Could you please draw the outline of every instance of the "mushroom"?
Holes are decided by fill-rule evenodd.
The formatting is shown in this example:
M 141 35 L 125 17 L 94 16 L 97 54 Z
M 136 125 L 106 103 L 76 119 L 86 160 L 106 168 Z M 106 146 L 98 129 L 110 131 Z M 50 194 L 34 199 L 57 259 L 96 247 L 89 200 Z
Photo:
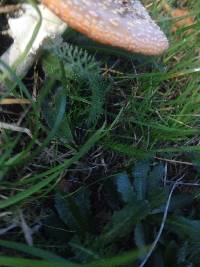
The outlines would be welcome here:
M 121 48 L 129 51 L 149 55 L 158 55 L 164 52 L 168 48 L 169 44 L 165 35 L 151 18 L 139 0 L 42 0 L 42 3 L 48 7 L 71 27 L 96 41 Z
M 119 47 L 128 51 L 148 55 L 157 55 L 161 54 L 168 48 L 169 44 L 165 34 L 161 31 L 159 27 L 151 18 L 148 13 L 139 0 L 41 0 L 41 4 L 37 6 L 39 7 L 42 19 L 42 23 L 38 33 L 33 43 L 31 48 L 22 62 L 18 63 L 16 71 L 19 76 L 24 76 L 38 55 L 39 51 L 41 50 L 46 39 L 62 35 L 68 25 L 95 40 L 104 44 Z M 7 66 L 15 68 L 15 63 L 18 59 L 22 55 L 30 40 L 36 25 L 40 19 L 38 14 L 33 6 L 28 4 L 23 4 L 21 8 L 25 11 L 16 18 L 10 18 L 8 21 L 10 29 L 10 34 L 14 41 L 11 46 L 0 58 Z M 0 70 L 8 75 L 5 67 L 0 64 Z M 5 78 L 0 78 L 0 83 Z

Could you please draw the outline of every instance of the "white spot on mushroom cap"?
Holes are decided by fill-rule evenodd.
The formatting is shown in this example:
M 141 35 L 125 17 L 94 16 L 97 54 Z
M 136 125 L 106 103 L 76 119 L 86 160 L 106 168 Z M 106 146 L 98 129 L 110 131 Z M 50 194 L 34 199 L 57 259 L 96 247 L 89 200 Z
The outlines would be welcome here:
M 165 35 L 151 18 L 146 10 L 138 0 L 55 0 L 43 0 L 43 3 L 46 5 L 66 22 L 71 27 L 85 34 L 91 38 L 102 43 L 115 46 L 134 52 L 152 55 L 162 54 L 169 46 L 168 41 Z

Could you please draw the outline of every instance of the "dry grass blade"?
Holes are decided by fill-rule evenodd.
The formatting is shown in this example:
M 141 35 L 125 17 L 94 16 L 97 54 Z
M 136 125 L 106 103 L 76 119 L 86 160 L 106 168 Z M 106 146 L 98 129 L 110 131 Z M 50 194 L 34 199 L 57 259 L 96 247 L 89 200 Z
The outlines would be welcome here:
M 8 98 L 4 98 L 6 99 L 1 99 L 0 101 L 0 105 L 14 105 L 12 104 L 18 105 L 31 104 L 31 101 L 27 99 L 20 99 Z
M 9 130 L 14 131 L 25 133 L 32 138 L 33 138 L 31 131 L 27 128 L 23 127 L 20 127 L 12 124 L 1 122 L 0 123 L 0 129 L 5 129 Z

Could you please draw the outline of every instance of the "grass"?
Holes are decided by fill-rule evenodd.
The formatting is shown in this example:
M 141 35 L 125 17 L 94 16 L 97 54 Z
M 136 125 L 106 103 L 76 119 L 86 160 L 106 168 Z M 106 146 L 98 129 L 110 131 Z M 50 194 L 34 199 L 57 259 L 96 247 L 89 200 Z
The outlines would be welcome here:
M 170 39 L 170 49 L 162 57 L 148 57 L 132 54 L 113 48 L 100 45 L 71 30 L 65 33 L 63 46 L 56 42 L 47 46 L 41 58 L 22 80 L 11 69 L 12 79 L 0 93 L 1 123 L 0 156 L 0 260 L 1 266 L 128 266 L 141 266 L 147 260 L 145 266 L 199 266 L 200 241 L 199 195 L 199 157 L 200 153 L 199 138 L 199 94 L 200 90 L 199 75 L 199 20 L 200 4 L 196 1 L 167 1 L 173 11 L 176 7 L 189 9 L 189 17 L 195 16 L 192 25 L 181 26 L 173 32 L 172 28 L 176 21 L 183 19 L 172 17 L 165 1 L 146 1 L 150 10 Z M 1 36 L 0 52 L 3 52 L 10 41 L 7 37 Z M 16 99 L 15 104 L 8 104 L 11 97 Z M 2 14 L 1 19 L 4 26 L 6 21 Z M 14 225 L 12 230 L 5 229 L 10 225 Z M 5 4 L 11 1 L 0 1 Z M 147 259 L 148 251 L 152 252 Z

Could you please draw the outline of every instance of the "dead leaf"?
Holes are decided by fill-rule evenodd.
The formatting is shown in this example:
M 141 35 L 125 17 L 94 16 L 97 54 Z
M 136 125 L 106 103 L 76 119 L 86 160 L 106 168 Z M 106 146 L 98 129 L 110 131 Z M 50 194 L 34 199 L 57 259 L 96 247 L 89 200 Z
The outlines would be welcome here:
M 172 28 L 172 32 L 176 32 L 177 30 L 181 28 L 190 26 L 190 25 L 194 24 L 194 17 L 193 17 L 189 15 L 191 13 L 186 9 L 177 9 L 179 8 L 172 10 L 171 14 L 173 18 L 181 18 L 176 21 L 175 22 Z M 187 31 L 189 32 L 192 30 Z

